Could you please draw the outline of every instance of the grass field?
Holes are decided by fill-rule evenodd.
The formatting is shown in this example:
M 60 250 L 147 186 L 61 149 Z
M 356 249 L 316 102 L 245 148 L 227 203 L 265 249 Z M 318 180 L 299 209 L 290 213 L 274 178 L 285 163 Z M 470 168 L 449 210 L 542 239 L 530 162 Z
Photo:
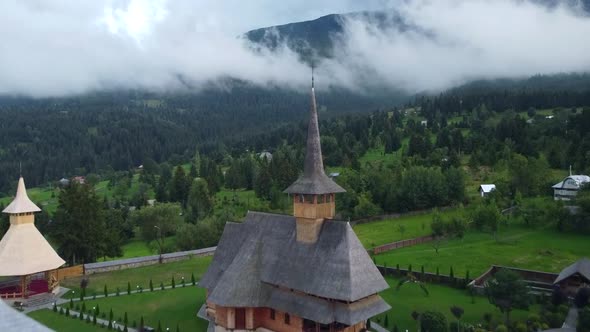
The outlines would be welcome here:
M 78 319 L 71 318 L 55 313 L 49 309 L 43 309 L 41 310 L 35 311 L 28 314 L 28 316 L 36 320 L 46 326 L 58 332 L 73 332 L 86 331 L 90 332 L 101 331 L 105 331 L 105 329 L 97 326 L 92 325 Z
M 196 313 L 205 301 L 205 289 L 188 285 L 185 287 L 177 286 L 177 288 L 163 291 L 145 292 L 140 294 L 124 295 L 93 300 L 86 300 L 86 308 L 90 309 L 98 305 L 100 308 L 101 312 L 108 313 L 112 308 L 115 321 L 120 322 L 126 311 L 128 315 L 129 326 L 132 326 L 134 320 L 138 325 L 142 316 L 146 325 L 156 328 L 159 321 L 164 331 L 169 327 L 171 331 L 175 331 L 178 324 L 180 331 L 206 331 L 208 322 L 197 317 Z
M 135 238 L 123 246 L 122 247 L 123 256 L 119 257 L 108 257 L 105 259 L 99 258 L 98 261 L 106 261 L 123 259 L 154 255 L 158 253 L 155 241 L 152 242 L 151 245 L 140 239 Z M 176 236 L 171 236 L 163 238 L 164 247 L 170 247 L 175 244 L 176 240 Z
M 429 235 L 431 231 L 430 225 L 433 215 L 432 211 L 426 213 L 412 216 L 408 216 L 392 219 L 388 219 L 354 226 L 354 230 L 364 246 L 369 248 L 405 239 L 410 239 L 422 236 Z M 452 210 L 442 211 L 439 212 L 442 217 L 447 218 L 458 214 L 459 210 L 453 209 Z M 399 232 L 400 225 L 406 228 L 403 234 Z
M 476 296 L 473 304 L 472 299 L 464 290 L 456 289 L 434 284 L 427 284 L 428 296 L 422 291 L 418 285 L 412 284 L 405 284 L 399 290 L 395 290 L 399 280 L 391 278 L 386 278 L 391 288 L 381 293 L 384 300 L 393 308 L 378 317 L 382 326 L 384 323 L 384 315 L 388 315 L 389 328 L 391 331 L 396 324 L 399 331 L 403 331 L 407 330 L 412 331 L 416 331 L 416 323 L 411 316 L 412 311 L 422 312 L 429 310 L 438 311 L 446 315 L 449 323 L 455 320 L 450 311 L 450 307 L 455 305 L 464 309 L 464 315 L 461 321 L 474 324 L 482 322 L 484 313 L 492 313 L 494 321 L 499 322 L 503 319 L 501 312 L 489 303 L 486 297 Z M 524 320 L 529 312 L 521 310 L 516 310 L 511 313 L 511 319 L 516 320 Z M 534 306 L 531 310 L 535 310 Z
M 212 255 L 207 257 L 196 257 L 186 260 L 163 264 L 159 264 L 136 268 L 88 275 L 89 281 L 86 293 L 88 297 L 94 294 L 100 295 L 104 293 L 104 285 L 107 285 L 108 293 L 114 293 L 118 287 L 122 293 L 126 293 L 128 282 L 130 283 L 133 290 L 139 285 L 145 289 L 149 289 L 149 281 L 152 280 L 154 288 L 158 288 L 161 284 L 170 285 L 173 276 L 178 286 L 184 276 L 186 283 L 190 283 L 192 273 L 194 273 L 196 279 L 198 280 L 206 270 L 212 259 Z M 81 277 L 64 279 L 60 284 L 75 291 L 68 293 L 65 297 L 79 297 Z
M 391 267 L 397 264 L 405 268 L 411 263 L 416 271 L 423 265 L 426 271 L 435 272 L 438 266 L 441 274 L 448 274 L 452 265 L 456 276 L 464 276 L 468 269 L 472 278 L 484 272 L 493 264 L 551 272 L 558 272 L 581 257 L 590 256 L 590 249 L 587 236 L 569 233 L 559 233 L 553 230 L 545 229 L 531 229 L 515 225 L 508 227 L 503 227 L 499 233 L 497 242 L 490 234 L 474 232 L 467 233 L 463 240 L 454 239 L 442 244 L 437 255 L 431 244 L 424 244 L 395 250 L 376 256 L 376 264 L 386 264 Z

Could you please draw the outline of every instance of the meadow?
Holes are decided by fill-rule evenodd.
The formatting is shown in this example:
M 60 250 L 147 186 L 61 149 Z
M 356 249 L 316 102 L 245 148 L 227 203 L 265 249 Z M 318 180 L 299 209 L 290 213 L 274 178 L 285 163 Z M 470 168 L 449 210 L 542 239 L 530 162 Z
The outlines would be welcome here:
M 534 229 L 516 225 L 501 227 L 496 240 L 492 234 L 472 231 L 467 233 L 463 239 L 450 239 L 441 243 L 437 254 L 431 242 L 395 250 L 375 256 L 377 264 L 393 267 L 398 264 L 403 268 L 407 268 L 411 263 L 416 271 L 422 266 L 429 272 L 435 272 L 438 266 L 441 274 L 448 274 L 452 265 L 455 276 L 465 276 L 468 270 L 472 278 L 477 276 L 486 271 L 492 264 L 557 273 L 580 258 L 590 256 L 590 248 L 587 236 L 570 233 L 560 233 L 552 229 Z

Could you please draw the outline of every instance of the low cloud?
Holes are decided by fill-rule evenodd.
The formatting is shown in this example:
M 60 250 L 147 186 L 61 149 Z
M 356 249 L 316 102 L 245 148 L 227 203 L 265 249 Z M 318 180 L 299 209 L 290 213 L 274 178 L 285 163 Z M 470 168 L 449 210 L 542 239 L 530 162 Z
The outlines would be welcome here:
M 563 6 L 549 9 L 523 1 L 500 0 L 398 1 L 320 1 L 304 4 L 299 1 L 184 1 L 147 0 L 111 1 L 7 1 L 0 3 L 0 94 L 16 94 L 36 97 L 68 95 L 113 88 L 136 88 L 164 91 L 175 90 L 188 85 L 198 88 L 231 78 L 250 81 L 261 86 L 281 86 L 299 89 L 309 84 L 309 67 L 291 50 L 284 45 L 275 51 L 253 52 L 245 40 L 238 37 L 243 32 L 257 27 L 311 18 L 330 13 L 382 8 L 396 12 L 408 25 L 420 28 L 401 33 L 397 27 L 377 28 L 375 21 L 366 17 L 348 18 L 343 21 L 344 33 L 336 38 L 334 58 L 323 61 L 317 72 L 323 84 L 367 91 L 374 85 L 409 91 L 439 90 L 474 79 L 505 77 L 520 77 L 543 73 L 589 71 L 590 20 L 578 10 Z
M 383 84 L 393 88 L 401 88 L 411 92 L 426 90 L 436 91 L 477 79 L 510 78 L 526 77 L 538 74 L 548 74 L 568 72 L 584 72 L 590 70 L 590 44 L 587 39 L 590 34 L 590 18 L 584 14 L 580 7 L 572 6 L 543 7 L 527 1 L 491 1 L 481 0 L 457 1 L 416 1 L 399 6 L 398 13 L 411 28 L 402 34 L 397 27 L 378 29 L 370 20 L 353 18 L 345 20 L 345 32 L 339 43 L 335 62 L 330 65 L 333 73 L 339 73 L 342 81 L 352 87 L 359 81 L 370 80 L 377 84 Z

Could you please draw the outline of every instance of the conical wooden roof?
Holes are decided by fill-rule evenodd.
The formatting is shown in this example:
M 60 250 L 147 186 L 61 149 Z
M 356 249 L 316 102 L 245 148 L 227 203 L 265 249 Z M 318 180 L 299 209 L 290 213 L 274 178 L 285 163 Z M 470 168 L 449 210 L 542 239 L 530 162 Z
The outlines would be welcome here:
M 36 212 L 40 210 L 27 196 L 23 178 L 21 177 L 18 185 L 17 194 L 14 200 L 3 212 L 11 214 L 11 224 L 8 230 L 0 241 L 0 276 L 17 276 L 28 275 L 40 272 L 56 269 L 63 265 L 65 262 L 55 251 L 34 225 L 34 216 L 30 215 L 18 216 L 15 214 Z
M 314 86 L 312 84 L 311 97 L 311 105 L 310 118 L 308 126 L 307 142 L 304 169 L 304 174 L 300 177 L 283 192 L 293 194 L 316 194 L 341 193 L 346 191 L 325 174 L 322 156 L 317 109 Z
M 23 177 L 20 177 L 18 183 L 16 195 L 14 199 L 3 211 L 3 213 L 12 214 L 24 213 L 33 212 L 39 212 L 42 210 L 30 200 L 27 194 Z

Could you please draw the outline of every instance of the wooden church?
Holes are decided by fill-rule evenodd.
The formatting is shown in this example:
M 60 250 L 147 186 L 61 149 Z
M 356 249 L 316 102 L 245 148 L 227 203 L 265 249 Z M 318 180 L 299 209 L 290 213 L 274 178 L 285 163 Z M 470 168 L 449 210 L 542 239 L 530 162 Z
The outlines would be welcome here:
M 34 213 L 41 211 L 28 197 L 25 186 L 24 179 L 20 177 L 18 183 L 17 191 L 14 199 L 2 212 L 10 215 L 10 227 L 0 241 L 0 276 L 13 277 L 19 277 L 19 282 L 12 282 L 16 280 L 5 281 L 0 287 L 0 297 L 27 298 L 31 295 L 50 292 L 59 285 L 56 270 L 65 263 L 34 225 Z
M 308 129 L 305 162 L 303 175 L 284 191 L 293 196 L 294 216 L 249 211 L 243 223 L 227 223 L 211 264 L 199 285 L 207 289 L 207 301 L 199 311 L 199 317 L 209 320 L 209 331 L 340 331 L 353 332 L 365 330 L 366 320 L 391 308 L 378 294 L 389 287 L 348 222 L 334 220 L 335 212 L 335 194 L 346 191 L 324 173 L 314 88 L 312 80 L 311 101 L 311 111 Z

